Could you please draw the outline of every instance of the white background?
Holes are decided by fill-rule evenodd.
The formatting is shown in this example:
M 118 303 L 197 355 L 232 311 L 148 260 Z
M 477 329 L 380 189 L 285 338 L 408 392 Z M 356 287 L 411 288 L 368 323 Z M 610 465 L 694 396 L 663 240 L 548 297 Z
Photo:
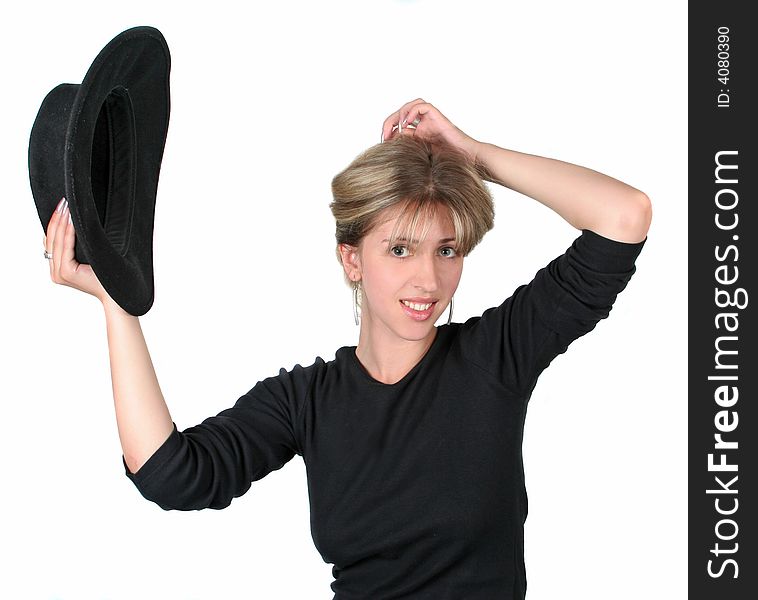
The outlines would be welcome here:
M 134 25 L 156 25 L 172 50 L 172 112 L 157 201 L 154 242 L 155 304 L 141 322 L 165 397 L 180 430 L 230 406 L 258 380 L 358 343 L 349 294 L 334 254 L 334 224 L 328 208 L 331 178 L 365 148 L 379 142 L 383 118 L 407 101 L 423 96 L 471 136 L 508 148 L 581 164 L 620 179 L 649 194 L 654 208 L 653 224 L 634 276 L 607 319 L 556 359 L 537 384 L 527 416 L 524 451 L 529 507 L 525 540 L 529 600 L 686 598 L 686 222 L 686 23 L 685 2 L 519 1 L 230 2 L 110 3 L 74 1 L 17 4 L 0 40 L 2 103 L 3 252 L 0 471 L 2 478 L 0 598 L 87 599 L 331 599 L 331 566 L 323 562 L 311 541 L 305 467 L 300 456 L 262 480 L 224 511 L 165 512 L 143 499 L 124 475 L 115 423 L 103 313 L 95 298 L 51 282 L 27 172 L 28 136 L 40 102 L 59 82 L 79 83 L 96 54 L 117 33 Z M 498 304 L 570 245 L 579 232 L 538 202 L 495 185 L 496 225 L 467 260 L 455 303 L 456 322 Z

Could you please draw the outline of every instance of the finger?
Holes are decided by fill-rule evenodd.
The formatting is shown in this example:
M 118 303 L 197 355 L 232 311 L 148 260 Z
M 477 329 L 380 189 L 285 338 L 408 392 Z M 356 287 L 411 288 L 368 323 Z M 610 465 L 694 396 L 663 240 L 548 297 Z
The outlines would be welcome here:
M 403 127 L 406 127 L 408 123 L 412 123 L 413 119 L 408 116 L 413 112 L 415 115 L 415 110 L 418 106 L 427 104 L 423 99 L 419 98 L 405 104 L 399 111 L 399 120 Z
M 54 280 L 57 283 L 65 283 L 61 274 L 61 266 L 63 262 L 64 246 L 64 240 L 66 229 L 68 225 L 69 211 L 67 200 L 64 203 L 56 225 L 52 251 L 53 257 L 52 261 L 54 264 Z
M 382 141 L 392 138 L 394 129 L 396 129 L 398 124 L 398 111 L 396 111 L 388 116 L 383 123 L 382 130 Z
M 390 114 L 383 123 L 382 130 L 382 141 L 393 138 L 393 126 L 396 126 L 401 131 L 405 126 L 402 121 L 402 115 L 408 112 L 409 108 L 415 104 L 426 102 L 420 98 L 406 103 L 398 110 Z
M 75 229 L 72 223 L 70 209 L 67 216 L 65 232 L 63 238 L 61 261 L 61 272 L 64 278 L 70 280 L 72 275 L 77 269 L 79 264 L 75 258 Z
M 405 116 L 405 118 L 409 125 L 416 127 L 422 122 L 425 116 L 431 116 L 431 113 L 437 109 L 431 104 L 422 101 L 411 106 Z
M 434 115 L 442 115 L 432 104 L 421 101 L 412 105 L 408 112 L 401 119 L 397 124 L 392 126 L 390 134 L 386 139 L 390 139 L 399 135 L 416 135 L 416 129 L 422 124 L 424 118 L 434 117 Z
M 415 136 L 416 134 L 415 128 L 411 127 L 406 127 L 402 129 L 401 136 Z
M 418 98 L 417 99 L 406 103 L 397 111 L 388 116 L 384 123 L 383 130 L 383 136 L 385 139 L 393 137 L 393 126 L 397 126 L 397 131 L 401 133 L 406 124 L 404 116 L 413 105 L 420 103 L 424 103 L 424 99 Z
M 56 208 L 51 217 L 46 230 L 45 243 L 45 249 L 49 254 L 53 254 L 54 242 L 58 223 L 60 219 L 60 213 L 62 210 L 65 198 L 61 198 Z M 48 260 L 51 278 L 54 280 L 54 261 L 50 259 Z
M 61 198 L 54 211 L 47 225 L 45 238 L 52 243 L 53 239 L 53 234 L 60 214 L 62 209 L 65 202 L 65 197 Z M 47 249 L 49 250 L 49 246 Z

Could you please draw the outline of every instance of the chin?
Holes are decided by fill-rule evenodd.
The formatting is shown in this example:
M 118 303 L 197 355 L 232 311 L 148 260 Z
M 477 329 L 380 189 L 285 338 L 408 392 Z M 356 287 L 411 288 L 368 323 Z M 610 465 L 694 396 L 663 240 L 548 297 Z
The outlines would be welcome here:
M 403 337 L 408 340 L 419 341 L 424 340 L 431 333 L 434 328 L 433 326 L 427 326 L 422 328 L 418 327 L 413 331 L 408 331 L 407 335 Z
M 436 319 L 434 317 L 430 317 L 429 319 L 423 322 L 409 323 L 404 323 L 395 331 L 402 332 L 401 336 L 405 339 L 416 341 L 421 341 L 430 335 L 435 328 Z

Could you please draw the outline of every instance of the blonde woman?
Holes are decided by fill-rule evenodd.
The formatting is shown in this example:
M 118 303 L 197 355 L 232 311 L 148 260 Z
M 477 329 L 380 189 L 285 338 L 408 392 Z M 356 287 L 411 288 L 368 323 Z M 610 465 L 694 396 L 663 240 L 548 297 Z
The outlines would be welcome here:
M 360 326 L 358 345 L 338 348 L 334 360 L 296 366 L 259 382 L 226 411 L 180 433 L 175 426 L 161 392 L 137 317 L 127 314 L 108 296 L 89 267 L 74 261 L 74 231 L 64 206 L 50 219 L 45 242 L 54 281 L 95 295 L 104 305 L 117 421 L 127 475 L 145 497 L 168 509 L 223 508 L 261 478 L 300 454 L 307 468 L 313 541 L 325 561 L 332 564 L 336 600 L 408 598 L 461 599 L 524 599 L 526 591 L 523 535 L 527 504 L 521 449 L 526 406 L 541 372 L 576 339 L 592 330 L 610 311 L 616 298 L 631 279 L 651 221 L 651 204 L 644 193 L 606 175 L 568 163 L 509 150 L 470 138 L 431 104 L 419 98 L 394 111 L 383 123 L 382 142 L 363 153 L 334 178 L 332 210 L 336 221 L 336 253 L 354 297 L 355 320 Z M 567 249 L 499 305 L 461 323 L 452 320 L 453 301 L 466 257 L 493 225 L 493 202 L 483 179 L 505 186 L 547 205 L 581 233 Z M 435 322 L 448 311 L 447 323 L 436 327 Z

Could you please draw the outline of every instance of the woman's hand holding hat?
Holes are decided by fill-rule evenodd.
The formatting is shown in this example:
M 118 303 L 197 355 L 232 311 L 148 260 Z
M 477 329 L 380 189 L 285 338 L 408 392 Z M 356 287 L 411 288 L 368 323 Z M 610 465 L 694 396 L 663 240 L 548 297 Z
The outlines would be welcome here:
M 81 264 L 74 259 L 75 237 L 75 231 L 65 199 L 61 199 L 48 224 L 47 233 L 43 241 L 50 268 L 50 275 L 53 282 L 75 288 L 97 297 L 102 302 L 108 301 L 110 298 L 89 264 Z
M 477 156 L 481 143 L 467 135 L 448 120 L 436 107 L 420 98 L 404 104 L 404 105 L 385 119 L 382 130 L 382 141 L 391 139 L 397 135 L 406 135 L 419 136 L 428 141 L 434 146 L 435 142 L 443 141 L 466 153 L 475 164 L 477 160 Z

